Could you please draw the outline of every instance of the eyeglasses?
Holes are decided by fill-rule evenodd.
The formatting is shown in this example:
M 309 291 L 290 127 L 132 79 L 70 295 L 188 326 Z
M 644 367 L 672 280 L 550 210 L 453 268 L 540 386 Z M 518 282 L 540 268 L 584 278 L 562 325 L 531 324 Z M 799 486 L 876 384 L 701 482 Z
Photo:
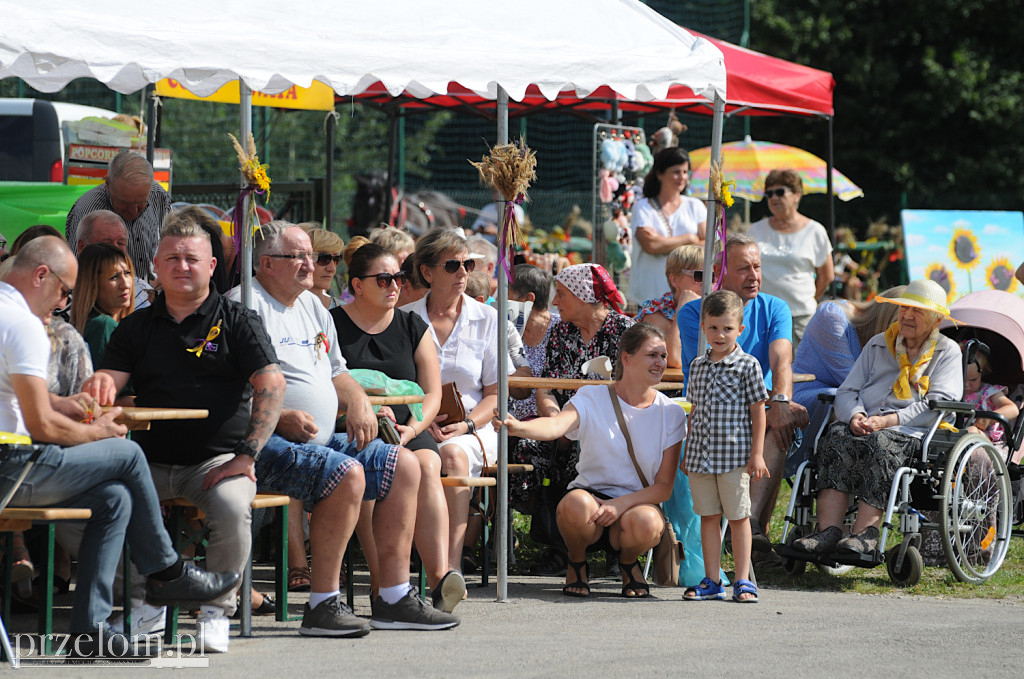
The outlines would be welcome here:
M 703 270 L 698 270 L 680 269 L 680 273 L 692 276 L 695 281 L 699 283 L 703 281 Z
M 49 275 L 53 277 L 59 284 L 61 289 L 61 300 L 68 300 L 73 292 L 73 288 L 71 286 L 67 286 L 52 270 L 48 270 Z M 65 305 L 57 309 L 57 311 L 63 311 L 70 305 Z
M 398 287 L 402 287 L 406 280 L 407 276 L 405 272 L 400 271 L 394 274 L 388 273 L 382 273 L 360 276 L 355 277 L 358 278 L 364 279 L 369 278 L 375 278 L 378 286 L 383 289 L 389 288 L 393 282 L 397 283 Z
M 768 199 L 774 197 L 783 197 L 788 191 L 788 189 L 784 187 L 778 188 L 765 191 L 765 198 Z
M 314 254 L 310 252 L 304 252 L 306 253 L 284 254 L 271 254 L 265 255 L 273 258 L 300 260 L 306 260 L 313 261 Z
M 316 253 L 316 264 L 322 266 L 326 266 L 330 263 L 338 264 L 342 258 L 340 254 L 334 255 L 327 253 Z
M 468 273 L 472 273 L 476 267 L 476 259 L 467 259 L 463 261 L 455 259 L 451 259 L 444 262 L 443 265 L 445 272 L 449 274 L 455 274 L 461 266 Z

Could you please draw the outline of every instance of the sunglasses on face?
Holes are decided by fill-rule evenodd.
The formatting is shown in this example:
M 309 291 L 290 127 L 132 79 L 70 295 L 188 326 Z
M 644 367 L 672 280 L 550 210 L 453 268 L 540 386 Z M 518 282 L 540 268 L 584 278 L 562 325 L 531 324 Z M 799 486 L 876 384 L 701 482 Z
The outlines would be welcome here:
M 327 253 L 314 253 L 315 263 L 321 266 L 326 266 L 332 262 L 336 265 L 341 261 L 341 254 L 334 255 Z
M 787 193 L 788 189 L 783 187 L 769 190 L 766 190 L 765 194 L 765 198 L 769 199 L 773 197 L 777 197 L 781 198 Z
M 314 261 L 314 254 L 309 252 L 304 253 L 284 254 L 271 254 L 265 255 L 272 258 L 310 261 Z
M 703 281 L 703 270 L 698 270 L 680 269 L 680 273 L 692 276 L 695 281 L 699 283 Z
M 374 278 L 380 288 L 385 289 L 389 288 L 394 281 L 400 289 L 404 285 L 406 278 L 406 274 L 402 271 L 393 274 L 389 273 L 381 273 L 356 277 L 364 279 L 369 278 Z
M 443 265 L 445 272 L 449 274 L 455 274 L 461 266 L 463 267 L 467 273 L 472 273 L 476 267 L 476 259 L 467 259 L 463 261 L 455 259 L 451 259 L 444 262 Z

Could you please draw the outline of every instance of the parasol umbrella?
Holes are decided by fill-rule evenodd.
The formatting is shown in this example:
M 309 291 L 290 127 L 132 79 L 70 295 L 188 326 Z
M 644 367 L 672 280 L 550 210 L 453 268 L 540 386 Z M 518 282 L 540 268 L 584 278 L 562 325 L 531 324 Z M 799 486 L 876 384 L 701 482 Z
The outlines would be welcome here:
M 732 191 L 733 195 L 751 201 L 761 201 L 764 194 L 764 180 L 770 171 L 776 169 L 793 169 L 802 177 L 804 194 L 827 192 L 826 173 L 826 162 L 820 158 L 799 148 L 770 142 L 752 141 L 749 136 L 744 141 L 726 143 L 721 146 L 725 178 L 736 182 L 736 188 Z M 701 196 L 706 195 L 710 160 L 710 146 L 691 151 L 691 176 L 690 187 L 692 195 Z M 845 202 L 863 196 L 863 191 L 840 172 L 833 168 L 832 173 L 834 194 Z

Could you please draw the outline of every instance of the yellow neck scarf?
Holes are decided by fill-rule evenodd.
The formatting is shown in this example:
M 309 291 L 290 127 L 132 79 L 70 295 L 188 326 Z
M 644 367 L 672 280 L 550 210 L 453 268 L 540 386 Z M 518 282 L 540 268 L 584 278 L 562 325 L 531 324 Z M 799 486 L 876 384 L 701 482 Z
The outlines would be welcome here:
M 893 393 L 898 399 L 908 400 L 912 399 L 912 387 L 916 389 L 918 397 L 923 399 L 928 390 L 929 384 L 929 377 L 922 374 L 932 359 L 937 339 L 937 328 L 926 341 L 927 346 L 920 353 L 916 361 L 911 363 L 907 353 L 905 338 L 899 336 L 899 330 L 898 323 L 893 323 L 885 332 L 885 339 L 892 356 L 898 360 L 900 373 L 893 385 Z

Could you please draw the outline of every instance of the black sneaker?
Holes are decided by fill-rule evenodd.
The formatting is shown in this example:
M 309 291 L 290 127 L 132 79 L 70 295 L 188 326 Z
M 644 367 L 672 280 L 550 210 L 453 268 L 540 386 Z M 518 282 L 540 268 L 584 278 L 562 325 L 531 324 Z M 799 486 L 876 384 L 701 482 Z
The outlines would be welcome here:
M 370 626 L 375 629 L 441 630 L 457 626 L 461 621 L 452 614 L 434 608 L 421 599 L 415 591 L 410 588 L 409 592 L 400 600 L 394 604 L 388 604 L 379 596 L 372 602 L 371 611 Z
M 314 608 L 310 608 L 309 603 L 305 604 L 303 619 L 299 630 L 300 634 L 308 636 L 344 637 L 361 637 L 369 633 L 370 627 L 365 619 L 355 616 L 351 608 L 342 600 L 342 596 L 339 594 L 322 602 Z
M 464 577 L 458 571 L 450 570 L 441 580 L 431 594 L 434 608 L 450 614 L 463 599 L 467 591 Z
M 793 542 L 794 549 L 804 552 L 815 554 L 829 554 L 835 552 L 838 545 L 842 538 L 842 530 L 837 526 L 832 526 L 823 530 L 806 537 L 798 539 Z

